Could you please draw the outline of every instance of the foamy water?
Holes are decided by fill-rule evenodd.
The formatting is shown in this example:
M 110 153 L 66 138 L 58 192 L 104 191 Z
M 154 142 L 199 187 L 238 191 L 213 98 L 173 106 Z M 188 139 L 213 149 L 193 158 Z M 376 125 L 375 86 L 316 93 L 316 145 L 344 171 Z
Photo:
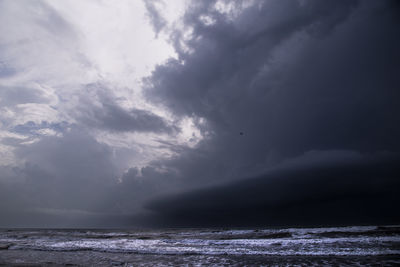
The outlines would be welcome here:
M 151 231 L 78 230 L 6 230 L 0 231 L 0 245 L 10 250 L 66 251 L 92 251 L 116 253 L 126 253 L 172 255 L 234 255 L 315 256 L 363 256 L 386 255 L 400 255 L 400 227 L 383 227 L 369 226 L 367 227 L 313 228 L 265 229 L 229 230 L 203 229 L 179 230 L 175 229 Z

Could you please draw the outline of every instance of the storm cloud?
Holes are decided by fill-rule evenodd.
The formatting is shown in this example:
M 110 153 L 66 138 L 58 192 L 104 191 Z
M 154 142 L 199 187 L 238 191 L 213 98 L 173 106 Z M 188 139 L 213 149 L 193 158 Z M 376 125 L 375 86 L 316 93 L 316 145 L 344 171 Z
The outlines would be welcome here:
M 1 19 L 14 27 L 0 29 L 0 85 L 0 226 L 84 227 L 139 226 L 245 226 L 397 223 L 400 219 L 394 211 L 399 202 L 400 100 L 400 52 L 399 5 L 397 1 L 319 1 L 315 0 L 245 1 L 188 1 L 180 7 L 184 10 L 181 17 L 167 11 L 171 4 L 162 1 L 122 2 L 114 5 L 93 1 L 77 4 L 42 1 L 22 7 L 11 1 L 2 1 Z
M 396 188 L 399 173 L 397 168 L 398 158 L 392 159 L 386 171 L 385 160 L 377 165 L 360 164 L 349 161 L 337 166 L 323 167 L 308 158 L 303 159 L 304 171 L 282 171 L 274 175 L 268 175 L 270 169 L 288 160 L 306 155 L 313 151 L 322 151 L 316 157 L 325 155 L 337 150 L 346 150 L 364 156 L 385 152 L 398 152 L 399 148 L 399 83 L 400 56 L 397 48 L 400 44 L 398 7 L 394 2 L 322 1 L 266 1 L 247 8 L 235 15 L 241 4 L 234 5 L 233 12 L 224 15 L 212 9 L 214 2 L 198 4 L 185 17 L 186 26 L 191 28 L 191 38 L 180 51 L 180 58 L 157 68 L 149 80 L 148 96 L 165 104 L 177 113 L 204 119 L 207 123 L 202 129 L 210 137 L 182 161 L 194 161 L 185 174 L 188 179 L 220 182 L 227 178 L 259 177 L 255 179 L 245 179 L 233 184 L 229 183 L 192 192 L 162 200 L 157 204 L 151 204 L 152 209 L 178 224 L 188 225 L 197 224 L 274 224 L 294 222 L 312 223 L 347 222 L 359 223 L 380 218 L 379 211 L 396 220 L 391 208 L 397 204 L 396 189 L 390 189 L 387 195 L 369 184 L 381 183 L 390 188 Z M 178 44 L 184 42 L 182 35 L 176 33 L 174 41 Z M 361 208 L 364 199 L 368 199 L 367 210 Z M 208 24 L 203 21 L 205 17 L 214 23 Z M 201 150 L 205 158 L 197 157 Z M 298 212 L 304 208 L 307 215 Z M 335 220 L 335 216 L 342 215 L 341 219 Z M 341 155 L 346 162 L 347 155 Z
M 155 200 L 148 204 L 148 208 L 154 211 L 159 217 L 163 224 L 174 226 L 222 226 L 309 226 L 332 225 L 396 223 L 400 219 L 394 208 L 400 203 L 398 193 L 399 181 L 398 177 L 399 169 L 399 157 L 391 155 L 381 155 L 373 157 L 368 157 L 353 158 L 345 162 L 336 161 L 313 163 L 305 165 L 300 164 L 288 165 L 272 170 L 262 175 L 218 186 L 196 190 Z M 313 152 L 318 156 L 324 156 L 319 153 Z

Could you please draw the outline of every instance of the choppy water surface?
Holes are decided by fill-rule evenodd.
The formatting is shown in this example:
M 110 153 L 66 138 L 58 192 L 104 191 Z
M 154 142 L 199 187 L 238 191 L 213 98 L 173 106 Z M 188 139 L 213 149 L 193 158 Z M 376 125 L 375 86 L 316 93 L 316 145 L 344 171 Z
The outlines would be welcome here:
M 333 258 L 362 260 L 363 259 L 390 259 L 386 263 L 395 265 L 400 263 L 400 226 L 365 226 L 361 227 L 315 228 L 261 229 L 238 230 L 206 229 L 177 229 L 140 231 L 134 230 L 0 230 L 0 263 L 12 262 L 13 257 L 24 263 L 21 251 L 27 255 L 33 255 L 31 261 L 40 261 L 40 257 L 48 257 L 47 263 L 65 264 L 65 257 L 73 259 L 75 254 L 83 257 L 89 253 L 93 257 L 101 255 L 103 260 L 105 254 L 109 260 L 108 264 L 119 265 L 129 264 L 129 258 L 135 258 L 137 262 L 145 264 L 149 260 L 160 260 L 159 265 L 173 265 L 177 263 L 189 263 L 186 261 L 196 261 L 196 264 L 217 265 L 240 263 L 240 259 L 249 259 L 242 264 L 252 264 L 251 259 L 258 259 L 254 264 L 263 263 L 273 263 L 280 264 L 287 259 L 298 260 L 302 258 L 326 260 Z M 64 255 L 61 260 L 53 259 L 55 255 Z M 78 264 L 79 258 L 71 262 Z

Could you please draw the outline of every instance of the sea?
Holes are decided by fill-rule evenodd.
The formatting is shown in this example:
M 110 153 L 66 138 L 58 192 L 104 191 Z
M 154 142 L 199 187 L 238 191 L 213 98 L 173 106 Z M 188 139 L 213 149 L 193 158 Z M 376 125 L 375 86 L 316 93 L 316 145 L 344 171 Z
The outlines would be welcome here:
M 400 226 L 360 226 L 317 228 L 231 229 L 208 228 L 204 229 L 149 229 L 145 230 L 65 229 L 0 229 L 0 266 L 400 266 Z

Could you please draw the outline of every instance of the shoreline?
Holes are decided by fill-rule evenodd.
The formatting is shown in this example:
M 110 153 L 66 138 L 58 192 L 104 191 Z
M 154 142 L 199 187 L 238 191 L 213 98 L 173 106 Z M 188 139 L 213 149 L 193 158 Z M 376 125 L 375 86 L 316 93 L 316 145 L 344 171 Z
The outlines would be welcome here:
M 211 265 L 228 266 L 235 265 L 240 266 L 244 265 L 253 266 L 266 265 L 271 266 L 294 265 L 320 266 L 325 265 L 338 265 L 342 266 L 358 264 L 364 266 L 376 266 L 377 264 L 385 266 L 398 266 L 400 263 L 400 255 L 352 256 L 320 256 L 316 255 L 302 256 L 250 255 L 162 255 L 147 254 L 125 253 L 115 253 L 91 251 L 49 251 L 27 250 L 0 250 L 0 266 L 106 266 L 149 266 L 153 265 L 162 266 L 172 266 L 191 264 L 195 262 L 202 262 L 202 265 Z

